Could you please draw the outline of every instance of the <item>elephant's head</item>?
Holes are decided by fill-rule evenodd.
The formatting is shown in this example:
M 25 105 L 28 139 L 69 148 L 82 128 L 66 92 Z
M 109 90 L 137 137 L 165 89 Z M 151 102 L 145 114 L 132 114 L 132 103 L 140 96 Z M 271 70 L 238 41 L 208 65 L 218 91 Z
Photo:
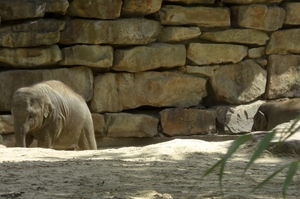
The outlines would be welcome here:
M 25 138 L 27 133 L 39 129 L 43 124 L 45 120 L 49 115 L 53 109 L 53 106 L 50 101 L 47 95 L 44 94 L 31 87 L 25 87 L 19 89 L 14 93 L 11 112 L 13 116 L 14 122 L 14 128 L 16 140 L 16 147 L 26 147 L 26 143 Z

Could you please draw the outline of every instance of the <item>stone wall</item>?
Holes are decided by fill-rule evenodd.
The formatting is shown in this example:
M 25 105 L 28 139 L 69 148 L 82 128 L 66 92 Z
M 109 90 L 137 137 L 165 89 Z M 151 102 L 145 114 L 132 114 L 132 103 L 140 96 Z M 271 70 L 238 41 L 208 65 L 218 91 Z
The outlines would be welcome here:
M 52 79 L 57 79 L 67 84 L 84 97 L 88 104 L 93 115 L 95 131 L 99 146 L 113 146 L 118 139 L 121 144 L 133 139 L 138 143 L 147 138 L 157 138 L 179 136 L 237 134 L 251 131 L 254 116 L 260 104 L 267 100 L 289 97 L 300 97 L 300 3 L 296 1 L 272 0 L 153 0 L 149 1 L 123 0 L 38 0 L 11 0 L 0 2 L 0 132 L 6 145 L 13 145 L 13 123 L 10 113 L 12 95 L 17 88 Z

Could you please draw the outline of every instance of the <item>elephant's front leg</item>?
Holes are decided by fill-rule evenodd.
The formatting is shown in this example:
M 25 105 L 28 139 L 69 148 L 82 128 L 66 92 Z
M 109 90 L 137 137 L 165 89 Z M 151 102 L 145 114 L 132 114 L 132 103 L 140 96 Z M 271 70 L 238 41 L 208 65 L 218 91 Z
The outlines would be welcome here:
M 30 146 L 32 143 L 34 139 L 34 138 L 31 134 L 27 133 L 26 136 L 26 146 L 27 148 L 30 147 Z
M 49 131 L 43 131 L 45 132 L 40 132 L 37 136 L 37 147 L 44 148 L 51 148 L 53 144 L 53 139 Z

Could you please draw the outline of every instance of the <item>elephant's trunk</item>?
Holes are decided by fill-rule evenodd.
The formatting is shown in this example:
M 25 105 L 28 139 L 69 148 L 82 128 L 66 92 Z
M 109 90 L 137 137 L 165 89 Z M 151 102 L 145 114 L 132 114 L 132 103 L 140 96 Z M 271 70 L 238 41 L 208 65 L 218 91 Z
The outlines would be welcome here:
M 25 139 L 27 131 L 25 127 L 19 127 L 15 128 L 15 135 L 16 143 L 16 147 L 26 147 L 26 143 Z

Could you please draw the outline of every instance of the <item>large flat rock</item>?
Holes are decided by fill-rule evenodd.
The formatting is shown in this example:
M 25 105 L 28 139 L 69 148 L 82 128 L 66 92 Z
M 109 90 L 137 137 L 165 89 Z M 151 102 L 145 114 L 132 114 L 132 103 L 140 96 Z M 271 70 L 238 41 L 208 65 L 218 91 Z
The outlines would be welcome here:
M 92 112 L 119 112 L 128 109 L 132 109 L 143 106 L 164 107 L 180 107 L 180 108 L 198 105 L 206 95 L 206 79 L 204 78 L 191 76 L 177 72 L 141 72 L 132 74 L 128 73 L 108 73 L 96 76 L 94 83 L 94 95 L 90 105 Z
M 230 25 L 230 13 L 229 8 L 196 6 L 192 7 L 186 7 L 174 5 L 164 5 L 158 13 L 160 22 L 164 25 L 195 25 L 201 28 L 228 28 Z
M 0 64 L 3 66 L 9 66 L 19 68 L 29 68 L 54 65 L 59 61 L 62 59 L 62 54 L 58 45 L 54 45 L 50 46 L 37 47 L 21 48 L 0 48 Z
M 155 41 L 159 34 L 161 30 L 161 26 L 158 21 L 150 20 L 142 18 L 126 18 L 128 19 L 105 20 L 74 19 L 66 22 L 66 27 L 61 33 L 60 43 L 65 45 L 84 44 L 107 44 L 130 45 L 136 45 L 147 44 Z
M 119 49 L 115 50 L 114 57 L 114 64 L 112 69 L 117 71 L 138 72 L 160 68 L 170 68 L 178 66 L 183 66 L 186 61 L 186 50 L 184 44 L 171 44 L 156 43 L 145 46 L 140 46 L 129 49 Z
M 65 22 L 53 19 L 40 19 L 36 20 L 32 20 L 17 24 L 5 26 L 0 26 L 0 46 L 17 48 L 18 47 L 29 47 L 45 45 L 52 45 L 57 43 L 60 39 L 60 31 L 64 29 L 65 25 Z

